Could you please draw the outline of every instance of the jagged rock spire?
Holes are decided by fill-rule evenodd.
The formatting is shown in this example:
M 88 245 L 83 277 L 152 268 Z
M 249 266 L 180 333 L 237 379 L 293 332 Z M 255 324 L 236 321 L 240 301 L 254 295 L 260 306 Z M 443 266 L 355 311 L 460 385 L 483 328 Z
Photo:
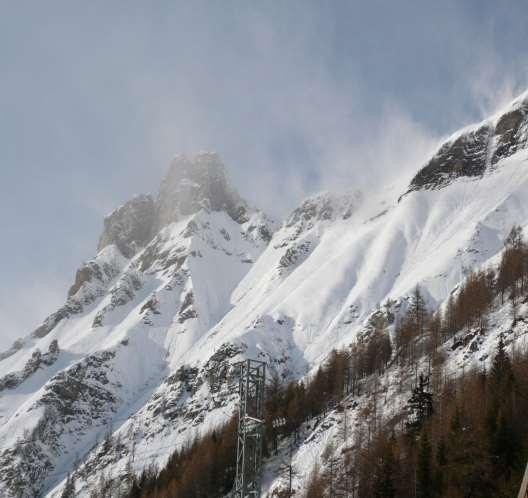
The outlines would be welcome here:
M 201 209 L 213 211 L 225 211 L 236 221 L 242 222 L 247 208 L 246 204 L 229 183 L 226 168 L 217 153 L 200 153 L 193 157 L 179 156 L 174 159 L 167 174 L 161 184 L 157 204 L 157 216 L 156 221 L 158 229 L 174 221 L 197 212 Z
M 129 258 L 133 256 L 153 238 L 161 228 L 186 216 L 192 215 L 202 209 L 213 211 L 224 211 L 234 220 L 240 223 L 247 221 L 247 204 L 230 184 L 225 166 L 217 154 L 206 152 L 191 157 L 179 156 L 174 159 L 167 174 L 161 183 L 158 196 L 155 200 L 150 195 L 139 195 L 115 210 L 105 218 L 103 231 L 98 246 L 98 251 L 111 244 L 115 244 L 124 256 Z

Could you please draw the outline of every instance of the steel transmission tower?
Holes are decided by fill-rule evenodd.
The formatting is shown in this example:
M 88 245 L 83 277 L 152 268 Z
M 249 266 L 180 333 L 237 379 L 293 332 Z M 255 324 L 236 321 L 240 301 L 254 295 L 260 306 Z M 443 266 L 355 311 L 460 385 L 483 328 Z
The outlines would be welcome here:
M 265 375 L 266 363 L 255 360 L 247 360 L 237 364 L 239 371 L 239 385 L 240 403 L 239 408 L 238 431 L 235 491 L 234 498 L 260 498 L 261 488 L 262 460 L 262 450 L 264 431 L 264 407 Z
M 528 496 L 528 465 L 527 463 L 526 470 L 524 476 L 518 496 L 518 498 L 527 498 Z

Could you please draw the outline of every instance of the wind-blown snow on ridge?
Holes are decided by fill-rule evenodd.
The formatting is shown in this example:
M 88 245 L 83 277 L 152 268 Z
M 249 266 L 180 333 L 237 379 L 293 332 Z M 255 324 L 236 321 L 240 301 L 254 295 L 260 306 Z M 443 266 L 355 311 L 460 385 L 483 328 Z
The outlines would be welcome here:
M 500 161 L 509 157 L 526 147 L 528 140 L 528 92 L 525 92 L 504 109 L 493 116 L 479 123 L 471 125 L 454 134 L 444 142 L 428 163 L 419 171 L 413 179 L 407 192 L 418 190 L 442 188 L 458 178 L 469 177 L 479 177 L 497 166 Z

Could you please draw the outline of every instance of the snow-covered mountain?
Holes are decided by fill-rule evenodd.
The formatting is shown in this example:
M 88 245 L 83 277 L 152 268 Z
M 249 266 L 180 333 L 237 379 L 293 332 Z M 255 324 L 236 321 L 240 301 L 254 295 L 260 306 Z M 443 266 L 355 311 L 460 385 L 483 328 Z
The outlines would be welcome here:
M 343 194 L 324 193 L 305 200 L 280 226 L 243 200 L 229 183 L 226 170 L 218 156 L 208 153 L 174 159 L 156 197 L 139 195 L 106 217 L 96 256 L 79 267 L 65 304 L 32 333 L 0 356 L 0 495 L 5 496 L 58 496 L 68 472 L 76 471 L 80 497 L 103 475 L 116 478 L 132 465 L 135 472 L 152 463 L 163 464 L 175 449 L 201 432 L 230 418 L 237 400 L 232 364 L 244 358 L 262 359 L 284 379 L 302 378 L 322 363 L 332 349 L 348 344 L 364 331 L 369 316 L 383 303 L 399 310 L 418 283 L 431 307 L 439 305 L 462 279 L 466 268 L 475 268 L 496 261 L 512 224 L 528 226 L 528 92 L 495 116 L 460 131 L 445 141 L 404 190 L 374 197 L 355 191 Z M 311 442 L 301 447 L 298 453 L 320 451 Z

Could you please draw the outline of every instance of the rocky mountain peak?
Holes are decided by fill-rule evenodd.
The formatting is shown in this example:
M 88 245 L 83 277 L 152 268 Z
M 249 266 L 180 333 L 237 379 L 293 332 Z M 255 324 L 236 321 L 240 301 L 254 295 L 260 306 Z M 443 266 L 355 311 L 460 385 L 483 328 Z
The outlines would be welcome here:
M 125 257 L 132 258 L 140 248 L 145 247 L 162 228 L 185 217 L 196 213 L 202 209 L 209 211 L 223 211 L 240 224 L 249 221 L 248 207 L 229 182 L 226 168 L 217 153 L 203 152 L 191 157 L 177 156 L 172 162 L 166 175 L 161 183 L 158 195 L 156 199 L 149 195 L 139 195 L 115 210 L 105 218 L 103 232 L 98 243 L 98 251 L 111 244 L 115 244 Z
M 415 176 L 411 182 L 407 193 L 418 190 L 427 190 L 443 188 L 458 178 L 465 177 L 480 177 L 488 170 L 493 169 L 499 161 L 512 155 L 519 150 L 526 148 L 528 144 L 528 91 L 514 101 L 502 111 L 482 122 L 468 127 L 456 133 L 441 145 L 439 149 L 429 161 Z
M 191 157 L 179 156 L 174 159 L 166 176 L 162 181 L 157 202 L 157 226 L 160 228 L 183 217 L 197 212 L 201 209 L 212 211 L 226 211 L 235 221 L 242 222 L 247 221 L 246 217 L 247 205 L 230 185 L 225 165 L 216 153 L 204 152 Z

